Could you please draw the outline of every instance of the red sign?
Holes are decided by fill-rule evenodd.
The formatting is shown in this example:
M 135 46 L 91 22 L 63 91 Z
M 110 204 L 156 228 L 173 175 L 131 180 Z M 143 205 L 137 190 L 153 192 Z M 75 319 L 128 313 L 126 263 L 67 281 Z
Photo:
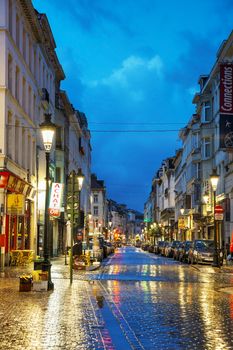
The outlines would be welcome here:
M 233 65 L 231 64 L 221 64 L 220 67 L 220 113 L 225 114 L 232 114 L 233 112 Z
M 215 205 L 215 213 L 218 214 L 223 214 L 224 212 L 224 210 L 222 206 L 220 205 Z
M 9 176 L 9 173 L 7 172 L 1 172 L 0 175 L 0 188 L 5 188 L 7 185 L 8 180 Z
M 59 217 L 60 215 L 60 210 L 58 209 L 49 208 L 48 211 L 49 211 L 49 215 L 52 216 Z
M 0 247 L 5 247 L 5 234 L 0 234 Z

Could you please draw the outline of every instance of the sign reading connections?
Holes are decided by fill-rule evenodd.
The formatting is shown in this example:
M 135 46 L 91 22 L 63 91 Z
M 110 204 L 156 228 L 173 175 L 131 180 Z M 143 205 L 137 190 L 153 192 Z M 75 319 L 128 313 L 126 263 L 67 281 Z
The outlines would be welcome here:
M 223 114 L 233 114 L 233 65 L 231 64 L 221 64 L 220 67 L 220 113 Z
M 219 124 L 220 130 L 220 148 L 225 149 L 233 149 L 233 64 L 221 64 L 220 67 L 220 104 L 219 108 L 220 112 L 220 120 Z

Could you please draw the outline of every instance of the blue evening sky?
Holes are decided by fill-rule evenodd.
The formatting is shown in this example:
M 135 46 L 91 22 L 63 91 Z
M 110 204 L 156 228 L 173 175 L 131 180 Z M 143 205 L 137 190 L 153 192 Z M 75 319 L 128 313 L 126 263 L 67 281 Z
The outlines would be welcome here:
M 178 139 L 178 130 L 187 123 L 195 109 L 192 100 L 194 94 L 198 89 L 197 82 L 200 75 L 209 73 L 216 59 L 216 53 L 222 41 L 227 38 L 232 30 L 233 22 L 233 0 L 161 1 L 157 0 L 33 0 L 33 5 L 38 11 L 47 15 L 57 46 L 57 54 L 67 77 L 61 87 L 66 90 L 73 106 L 86 114 L 91 132 L 92 156 L 92 172 L 96 173 L 98 178 L 105 181 L 108 197 L 126 205 L 130 208 L 143 211 L 143 206 L 150 192 L 152 178 L 164 159 L 174 155 L 181 144 Z M 133 130 L 138 132 L 121 132 L 119 131 Z

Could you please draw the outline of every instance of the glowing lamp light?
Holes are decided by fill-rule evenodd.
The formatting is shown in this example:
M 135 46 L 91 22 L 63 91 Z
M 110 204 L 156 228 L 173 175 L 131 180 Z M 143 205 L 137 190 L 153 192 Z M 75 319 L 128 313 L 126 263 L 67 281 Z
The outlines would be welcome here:
M 210 176 L 210 180 L 212 187 L 213 191 L 216 191 L 219 179 L 220 176 L 218 175 L 216 169 L 213 169 L 213 172 Z
M 42 135 L 45 152 L 50 152 L 52 147 L 53 139 L 56 130 L 56 126 L 51 120 L 51 114 L 45 114 L 45 121 L 39 125 Z
M 185 209 L 183 207 L 183 205 L 180 209 L 181 216 L 182 214 L 183 216 Z
M 78 171 L 77 176 L 79 187 L 79 191 L 81 191 L 84 179 L 85 176 L 83 174 L 81 168 L 79 168 Z

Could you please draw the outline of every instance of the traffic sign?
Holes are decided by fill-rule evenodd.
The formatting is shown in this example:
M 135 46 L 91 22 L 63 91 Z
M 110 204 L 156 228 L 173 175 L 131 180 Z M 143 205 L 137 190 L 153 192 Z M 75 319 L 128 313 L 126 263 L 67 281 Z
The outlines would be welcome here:
M 222 206 L 220 205 L 215 205 L 215 213 L 218 214 L 216 213 L 221 214 L 225 213 L 224 212 L 224 210 Z
M 215 213 L 215 220 L 220 221 L 224 220 L 223 219 L 223 215 L 224 217 L 223 213 Z

